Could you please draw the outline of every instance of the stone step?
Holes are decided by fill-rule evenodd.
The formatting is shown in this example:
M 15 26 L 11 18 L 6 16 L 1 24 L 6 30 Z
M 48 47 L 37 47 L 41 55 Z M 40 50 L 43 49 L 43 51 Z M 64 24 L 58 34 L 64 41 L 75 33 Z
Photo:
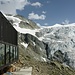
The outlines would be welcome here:
M 23 68 L 19 70 L 21 71 L 32 71 L 32 67 L 28 67 L 30 68 Z
M 20 69 L 20 71 L 14 72 L 13 71 L 13 75 L 32 75 L 32 67 L 27 68 L 23 69 L 24 68 Z
M 31 75 L 31 72 L 14 72 L 13 75 Z

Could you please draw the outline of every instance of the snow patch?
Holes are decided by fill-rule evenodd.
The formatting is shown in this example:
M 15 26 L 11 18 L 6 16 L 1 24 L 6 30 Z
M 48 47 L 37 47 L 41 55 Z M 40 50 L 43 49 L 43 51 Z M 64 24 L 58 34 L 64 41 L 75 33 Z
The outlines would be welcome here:
M 20 23 L 20 21 L 23 21 L 18 18 L 11 16 L 7 16 L 5 17 L 9 20 L 12 20 L 17 23 Z
M 67 65 L 65 64 L 67 63 L 61 63 L 66 67 L 70 67 Z
M 33 42 L 34 46 L 36 45 L 35 42 Z
M 41 57 L 41 59 L 45 62 L 47 62 L 46 59 L 47 58 Z
M 13 27 L 19 32 L 24 34 L 28 34 L 27 33 L 32 35 L 35 36 L 37 36 L 35 34 L 37 31 L 37 29 L 34 30 L 22 28 L 15 26 Z
M 45 38 L 43 37 L 42 37 L 37 38 L 41 41 Z
M 26 42 L 26 45 L 23 41 L 21 44 L 26 48 L 27 48 L 28 44 Z
M 27 20 L 26 21 L 29 25 L 29 21 Z
M 40 51 L 42 51 L 42 48 L 40 48 Z

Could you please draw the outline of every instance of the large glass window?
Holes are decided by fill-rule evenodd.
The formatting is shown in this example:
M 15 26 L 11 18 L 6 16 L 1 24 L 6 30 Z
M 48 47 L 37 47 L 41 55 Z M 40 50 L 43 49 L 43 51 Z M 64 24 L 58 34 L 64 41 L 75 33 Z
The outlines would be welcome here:
M 16 46 L 15 49 L 15 59 L 18 59 L 18 50 Z
M 10 62 L 12 62 L 18 59 L 18 51 L 16 46 L 10 46 Z
M 9 49 L 10 49 L 8 44 L 7 46 L 6 44 L 6 64 L 9 63 Z
M 12 55 L 13 57 L 12 52 L 13 46 L 10 46 L 10 62 L 12 62 Z
M 13 47 L 14 51 L 14 61 L 16 57 L 16 47 Z
M 13 61 L 17 60 L 18 58 L 18 50 L 16 46 L 13 46 L 12 52 L 13 56 L 11 57 L 13 57 Z
M 11 63 L 18 59 L 18 51 L 17 46 L 7 45 L 9 44 L 4 44 L 0 43 L 0 66 L 4 66 L 6 64 Z
M 3 66 L 5 64 L 4 60 L 5 58 L 4 59 L 5 53 L 4 55 L 5 51 L 4 53 L 5 49 L 5 45 L 0 43 L 0 66 Z
M 13 45 L 12 50 L 12 61 L 14 61 L 15 51 L 15 47 Z

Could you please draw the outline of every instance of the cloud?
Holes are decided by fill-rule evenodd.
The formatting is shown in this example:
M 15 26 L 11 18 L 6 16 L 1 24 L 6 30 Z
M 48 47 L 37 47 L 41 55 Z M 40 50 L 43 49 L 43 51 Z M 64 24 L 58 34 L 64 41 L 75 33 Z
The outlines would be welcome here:
M 0 0 L 0 11 L 1 11 L 6 14 L 17 14 L 17 10 L 23 10 L 26 5 L 28 5 L 36 7 L 41 7 L 43 5 L 39 2 L 32 3 L 27 1 L 29 0 Z
M 63 22 L 61 23 L 64 25 L 70 24 L 68 23 L 71 22 L 67 19 Z
M 46 11 L 42 11 L 43 14 L 46 14 Z
M 23 10 L 26 5 L 29 5 L 29 2 L 26 0 L 0 0 L 0 11 L 1 11 L 7 14 L 16 14 L 16 10 Z
M 36 3 L 30 3 L 31 7 L 32 6 L 38 7 L 36 6 L 40 7 L 43 5 L 39 2 L 34 2 Z
M 37 20 L 41 19 L 39 20 L 43 20 L 47 17 L 46 16 L 42 14 L 42 15 L 35 14 L 34 12 L 30 13 L 29 12 L 28 18 L 30 19 Z
M 46 26 L 48 26 L 48 23 L 43 24 Z

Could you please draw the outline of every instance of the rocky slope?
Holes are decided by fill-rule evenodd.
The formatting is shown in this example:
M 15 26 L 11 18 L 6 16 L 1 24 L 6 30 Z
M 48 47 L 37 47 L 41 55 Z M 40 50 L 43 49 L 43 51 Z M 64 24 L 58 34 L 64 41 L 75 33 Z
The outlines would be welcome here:
M 75 73 L 74 73 L 75 63 L 75 50 L 74 52 L 75 44 L 75 24 L 63 25 L 56 24 L 55 26 L 47 27 L 41 27 L 43 28 L 38 27 L 35 23 L 30 20 L 27 19 L 19 15 L 14 16 L 10 15 L 5 17 L 12 23 L 12 24 L 14 28 L 18 31 L 19 35 L 18 41 L 20 56 L 19 54 L 19 59 L 22 65 L 20 66 L 24 65 L 22 66 L 33 66 L 34 71 L 33 75 L 35 75 L 37 72 L 37 75 L 74 75 Z M 37 65 L 38 63 L 39 65 Z M 39 68 L 37 67 L 39 66 Z M 71 69 L 72 67 L 73 69 Z M 44 70 L 45 68 L 45 72 Z
M 7 18 L 10 22 L 11 23 L 14 25 L 16 25 L 16 23 L 18 23 L 20 28 L 35 29 L 39 28 L 40 27 L 36 25 L 36 23 L 30 20 L 23 17 L 24 16 L 19 15 L 11 16 L 13 15 L 8 15 L 6 16 Z

